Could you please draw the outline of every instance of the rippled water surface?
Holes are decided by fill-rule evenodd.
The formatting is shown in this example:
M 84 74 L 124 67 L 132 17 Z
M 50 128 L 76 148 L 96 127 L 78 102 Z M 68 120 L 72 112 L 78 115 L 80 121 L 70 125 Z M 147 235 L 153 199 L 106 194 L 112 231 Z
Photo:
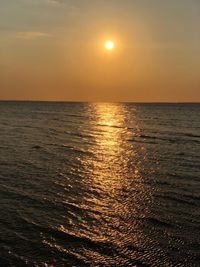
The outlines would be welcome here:
M 196 104 L 109 104 L 0 102 L 0 254 L 0 266 L 157 266 L 200 266 L 200 105 Z

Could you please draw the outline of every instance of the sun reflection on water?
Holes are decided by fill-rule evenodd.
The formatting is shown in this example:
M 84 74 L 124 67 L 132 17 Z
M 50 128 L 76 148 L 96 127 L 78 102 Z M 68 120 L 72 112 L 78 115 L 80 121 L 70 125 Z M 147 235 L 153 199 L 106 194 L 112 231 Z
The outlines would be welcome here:
M 93 131 L 95 136 L 95 140 L 96 144 L 93 148 L 93 152 L 96 156 L 96 160 L 94 161 L 95 167 L 94 171 L 99 175 L 95 176 L 94 174 L 93 178 L 103 179 L 104 181 L 103 185 L 109 182 L 109 189 L 115 188 L 117 183 L 121 182 L 117 178 L 122 171 L 123 170 L 123 166 L 126 162 L 126 158 L 123 154 L 128 152 L 125 147 L 126 145 L 126 141 L 130 136 L 130 132 L 128 132 L 124 124 L 125 116 L 126 112 L 122 105 L 114 104 L 94 104 L 92 108 L 93 108 L 93 115 L 95 123 L 93 126 Z M 115 182 L 115 186 L 110 187 L 112 182 Z
M 98 146 L 101 150 L 108 151 L 119 152 L 120 149 L 123 142 L 123 138 L 126 133 L 124 129 L 125 110 L 124 110 L 122 106 L 112 104 L 95 104 L 93 108 L 94 108 L 94 118 L 96 122 L 96 128 L 99 130 L 101 134 L 96 138 L 96 142 Z
M 81 198 L 76 188 L 76 196 L 73 196 L 73 202 L 77 202 L 76 207 L 74 203 L 69 203 L 75 207 L 76 213 L 72 213 L 74 219 L 70 225 L 70 230 L 63 226 L 58 229 L 64 233 L 72 233 L 80 238 L 86 238 L 95 243 L 112 244 L 113 248 L 121 249 L 122 253 L 127 253 L 127 246 L 133 243 L 137 245 L 141 243 L 145 238 L 139 231 L 137 218 L 144 216 L 146 207 L 144 200 L 149 197 L 143 182 L 142 174 L 143 166 L 145 162 L 141 156 L 144 151 L 140 152 L 140 148 L 135 147 L 130 141 L 136 133 L 138 126 L 133 112 L 128 111 L 125 105 L 121 104 L 88 104 L 85 116 L 88 118 L 86 130 L 90 140 L 87 144 L 87 153 L 80 154 L 78 160 L 79 171 L 81 175 Z M 99 252 L 83 248 L 82 253 L 88 258 L 102 262 L 102 256 Z M 137 228 L 139 233 L 135 234 Z
M 130 215 L 130 206 L 127 204 L 129 200 L 134 203 L 134 209 L 140 209 L 140 194 L 145 191 L 141 176 L 141 161 L 138 156 L 138 151 L 133 147 L 129 141 L 135 133 L 130 129 L 137 129 L 136 121 L 132 113 L 129 119 L 130 114 L 127 110 L 125 105 L 121 104 L 99 104 L 91 104 L 88 109 L 88 113 L 90 117 L 91 127 L 90 125 L 94 140 L 94 144 L 90 148 L 94 156 L 91 158 L 82 158 L 82 164 L 87 174 L 85 181 L 92 194 L 87 195 L 86 200 L 93 204 L 95 208 L 95 211 L 101 213 L 100 221 L 109 224 L 119 227 L 120 225 L 121 216 L 126 217 Z M 113 239 L 117 231 L 112 231 Z M 114 221 L 110 220 L 106 220 L 112 217 Z M 126 123 L 130 119 L 130 123 Z M 129 130 L 128 124 L 131 126 Z M 101 217 L 105 215 L 105 219 Z M 128 199 L 132 196 L 133 199 Z
M 133 217 L 134 211 L 136 216 L 142 216 L 145 209 L 144 203 L 141 202 L 146 193 L 146 189 L 143 183 L 141 175 L 142 167 L 143 163 L 140 158 L 139 151 L 133 147 L 129 141 L 134 135 L 133 128 L 137 129 L 136 119 L 132 116 L 130 123 L 126 123 L 129 118 L 129 113 L 123 104 L 91 104 L 88 110 L 91 123 L 91 129 L 94 139 L 94 145 L 91 146 L 91 150 L 95 157 L 88 159 L 82 158 L 82 164 L 87 172 L 87 176 L 85 182 L 90 189 L 91 193 L 84 198 L 93 206 L 93 211 L 90 215 L 95 219 L 95 229 L 101 233 L 99 237 L 94 236 L 95 240 L 99 239 L 102 240 L 120 244 L 122 245 L 124 236 L 127 235 L 127 242 L 130 242 L 130 235 L 136 227 L 136 222 Z M 136 243 L 141 241 L 142 236 L 133 235 L 132 238 Z M 131 125 L 130 130 L 127 125 Z

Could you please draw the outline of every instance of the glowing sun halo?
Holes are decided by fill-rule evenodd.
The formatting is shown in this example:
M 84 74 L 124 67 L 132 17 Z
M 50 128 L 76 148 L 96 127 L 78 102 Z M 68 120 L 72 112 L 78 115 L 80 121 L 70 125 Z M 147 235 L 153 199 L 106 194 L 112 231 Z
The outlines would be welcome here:
M 110 50 L 112 50 L 114 47 L 114 42 L 110 40 L 107 40 L 104 45 L 105 49 Z

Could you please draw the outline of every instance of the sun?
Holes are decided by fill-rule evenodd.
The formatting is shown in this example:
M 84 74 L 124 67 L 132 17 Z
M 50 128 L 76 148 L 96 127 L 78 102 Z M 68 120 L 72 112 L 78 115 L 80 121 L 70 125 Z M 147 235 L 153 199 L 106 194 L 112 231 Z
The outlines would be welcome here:
M 114 42 L 110 40 L 107 40 L 104 45 L 105 49 L 110 50 L 112 50 L 114 47 Z

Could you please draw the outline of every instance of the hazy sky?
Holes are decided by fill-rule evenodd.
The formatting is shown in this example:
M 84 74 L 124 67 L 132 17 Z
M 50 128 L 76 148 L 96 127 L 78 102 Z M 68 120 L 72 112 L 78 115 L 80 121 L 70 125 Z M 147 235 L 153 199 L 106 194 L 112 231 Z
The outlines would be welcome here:
M 200 101 L 200 0 L 195 0 L 0 0 L 0 99 L 48 100 L 95 101 Z M 105 51 L 104 42 L 108 39 L 115 41 L 115 49 L 111 52 Z

